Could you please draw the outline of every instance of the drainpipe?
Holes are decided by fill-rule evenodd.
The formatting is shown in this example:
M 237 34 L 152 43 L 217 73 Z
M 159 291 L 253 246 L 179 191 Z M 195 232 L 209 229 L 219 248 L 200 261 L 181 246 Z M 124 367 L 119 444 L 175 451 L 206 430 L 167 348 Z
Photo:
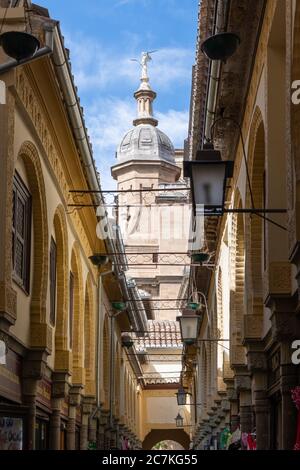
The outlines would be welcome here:
M 207 97 L 205 109 L 204 132 L 204 138 L 211 140 L 211 127 L 215 118 L 216 105 L 218 93 L 220 76 L 221 70 L 221 61 L 211 61 L 210 64 L 209 75 L 209 79 L 207 89 Z M 224 12 L 218 10 L 221 9 L 219 0 L 217 0 L 215 11 L 215 15 L 213 33 L 211 34 L 216 34 L 222 29 L 227 30 L 228 20 L 231 0 L 227 0 L 224 8 Z M 225 19 L 224 24 L 222 21 L 223 17 Z

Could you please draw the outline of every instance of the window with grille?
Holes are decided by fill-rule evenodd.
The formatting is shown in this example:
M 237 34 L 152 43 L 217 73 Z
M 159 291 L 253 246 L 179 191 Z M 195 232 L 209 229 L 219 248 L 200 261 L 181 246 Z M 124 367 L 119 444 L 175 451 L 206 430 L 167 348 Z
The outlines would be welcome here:
M 12 254 L 13 276 L 15 281 L 29 294 L 30 278 L 30 244 L 31 222 L 31 196 L 20 176 L 15 172 L 13 183 L 13 209 L 12 232 Z
M 57 253 L 56 244 L 53 238 L 51 236 L 50 253 L 50 321 L 53 326 L 55 325 L 56 313 L 56 268 L 57 264 L 56 261 L 57 257 Z
M 73 341 L 72 342 L 73 336 L 73 324 L 74 304 L 74 276 L 72 272 L 70 272 L 69 285 L 69 345 L 70 349 L 72 349 L 72 345 Z

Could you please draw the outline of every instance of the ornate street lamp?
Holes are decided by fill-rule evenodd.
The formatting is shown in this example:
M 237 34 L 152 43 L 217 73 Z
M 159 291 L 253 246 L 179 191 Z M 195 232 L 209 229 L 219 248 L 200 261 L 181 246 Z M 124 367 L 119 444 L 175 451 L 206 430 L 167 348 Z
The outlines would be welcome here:
M 212 60 L 219 60 L 223 62 L 226 62 L 228 58 L 232 56 L 235 52 L 240 43 L 240 38 L 237 34 L 229 32 L 222 32 L 214 35 L 208 38 L 203 42 L 201 46 L 201 50 L 206 56 L 208 58 Z
M 181 428 L 183 427 L 183 418 L 180 414 L 179 412 L 175 419 L 176 427 Z
M 184 344 L 189 345 L 193 344 L 197 341 L 200 325 L 200 316 L 196 314 L 194 310 L 188 309 L 184 309 L 182 315 L 177 317 L 176 320 L 179 321 L 180 325 L 181 337 Z
M 185 390 L 182 386 L 180 386 L 176 394 L 177 398 L 177 404 L 180 406 L 186 405 L 187 396 L 187 392 Z
M 213 144 L 205 144 L 203 149 L 197 152 L 196 160 L 188 161 L 184 162 L 184 176 L 191 178 L 191 184 L 194 212 L 196 214 L 198 210 L 205 215 L 222 215 L 224 210 L 225 195 L 227 178 L 233 177 L 233 162 L 222 160 L 220 152 L 214 149 Z

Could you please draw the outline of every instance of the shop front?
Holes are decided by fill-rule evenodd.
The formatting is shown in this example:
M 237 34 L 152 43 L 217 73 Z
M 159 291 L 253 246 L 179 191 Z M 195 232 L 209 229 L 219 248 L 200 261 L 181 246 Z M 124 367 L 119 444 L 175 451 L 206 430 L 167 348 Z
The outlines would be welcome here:
M 22 358 L 11 349 L 7 349 L 5 360 L 0 366 L 0 450 L 23 450 L 27 448 L 27 436 L 28 414 L 28 408 L 22 405 L 22 385 L 21 381 L 22 371 Z

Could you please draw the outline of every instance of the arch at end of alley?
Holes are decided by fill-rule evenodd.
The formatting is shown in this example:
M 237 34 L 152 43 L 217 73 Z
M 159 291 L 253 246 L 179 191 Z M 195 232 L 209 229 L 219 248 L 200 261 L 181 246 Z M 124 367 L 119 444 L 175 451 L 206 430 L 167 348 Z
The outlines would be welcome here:
M 190 440 L 189 435 L 182 429 L 152 429 L 146 436 L 144 440 L 142 445 L 144 450 L 150 450 L 158 443 L 163 441 L 170 440 L 174 441 L 182 445 L 185 450 L 189 450 Z

